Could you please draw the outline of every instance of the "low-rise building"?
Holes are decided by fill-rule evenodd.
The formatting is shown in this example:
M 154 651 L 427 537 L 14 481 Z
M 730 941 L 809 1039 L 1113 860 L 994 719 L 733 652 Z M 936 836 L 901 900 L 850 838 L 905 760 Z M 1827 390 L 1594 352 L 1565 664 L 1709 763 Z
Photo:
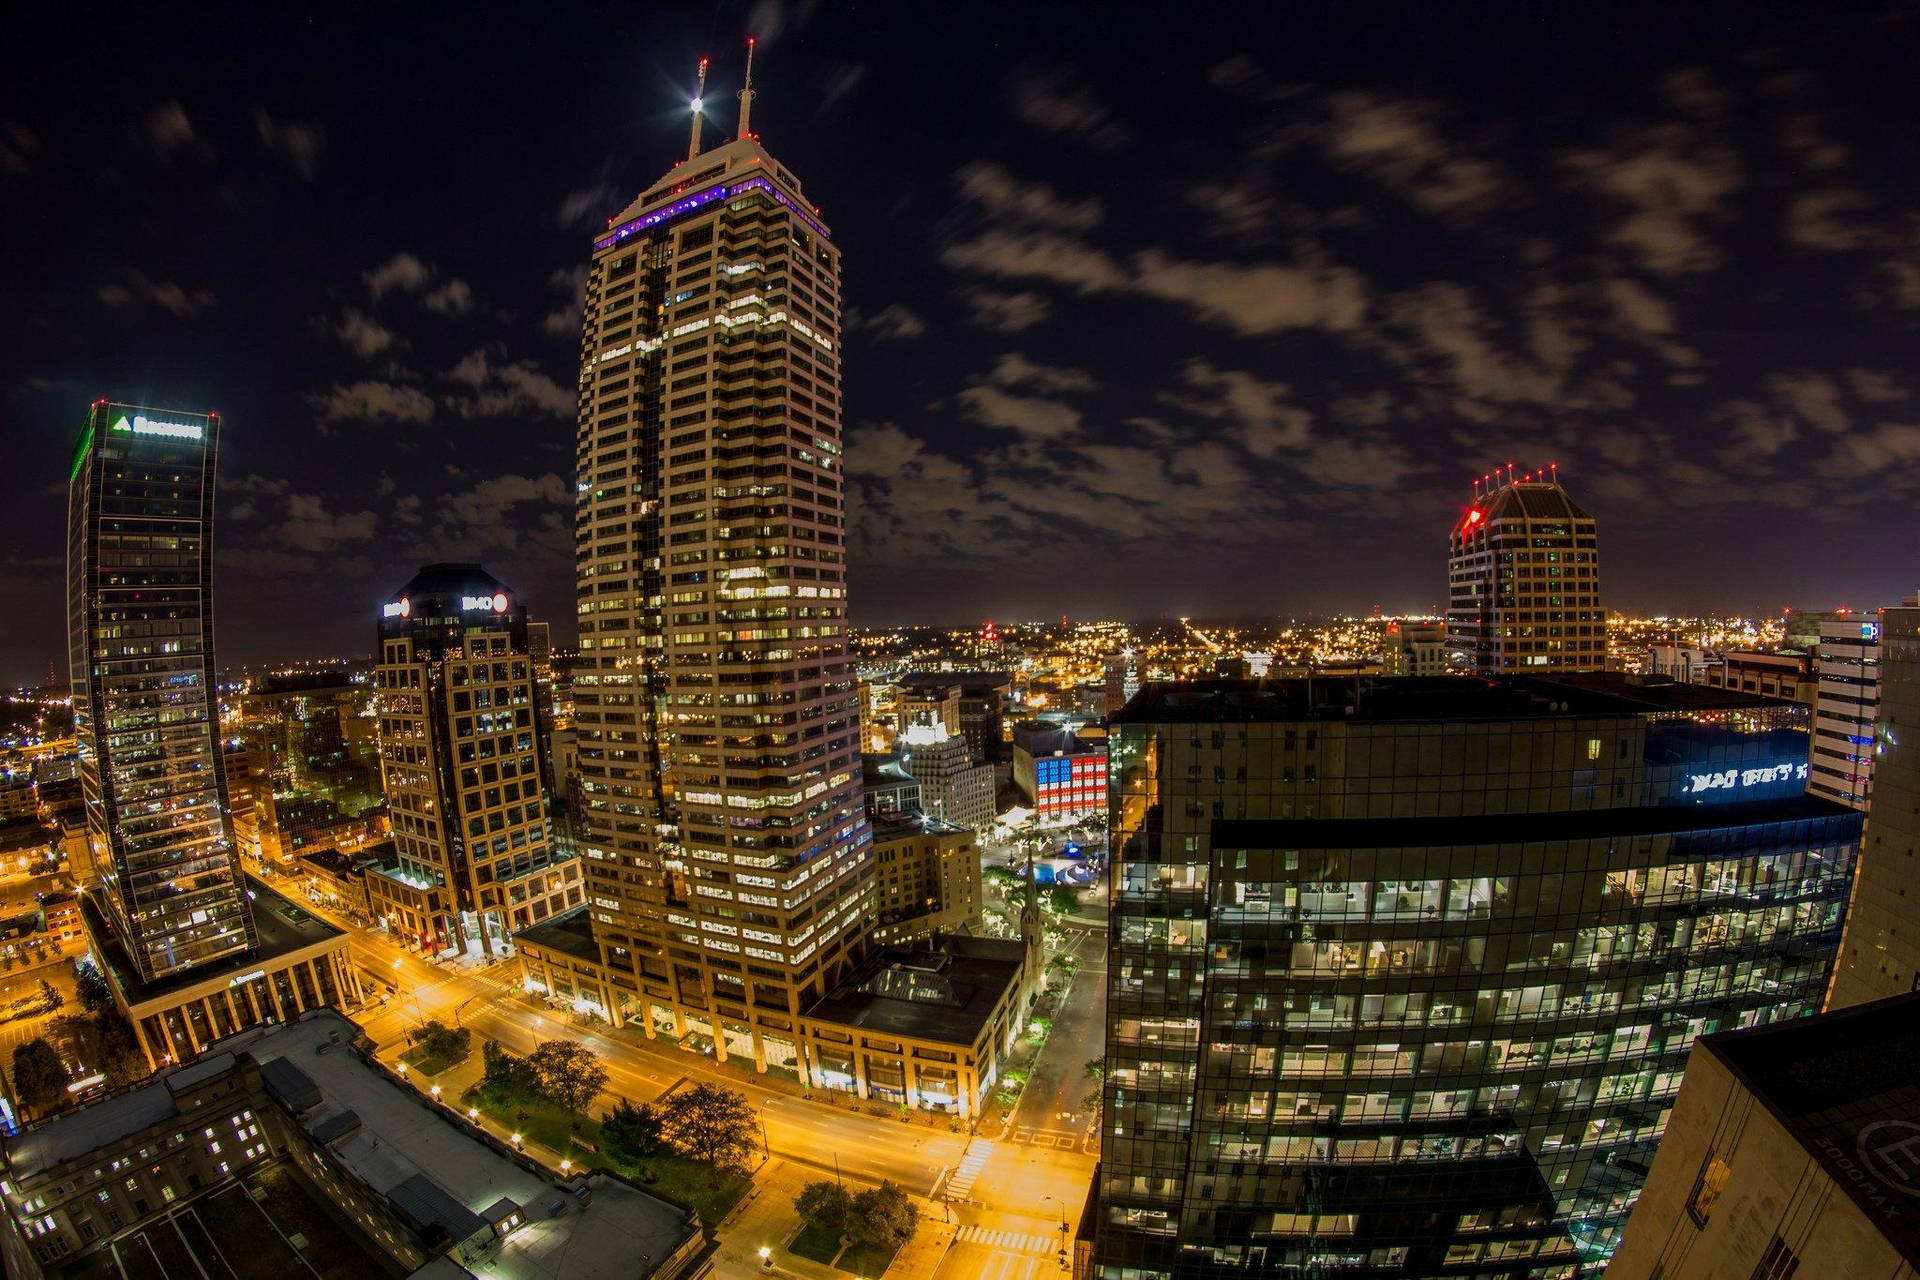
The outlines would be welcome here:
M 81 1109 L 36 1124 L 5 1142 L 4 1221 L 0 1235 L 9 1277 L 98 1275 L 100 1257 L 130 1256 L 174 1259 L 175 1275 L 224 1273 L 222 1259 L 247 1259 L 245 1274 L 299 1273 L 301 1257 L 253 1198 L 267 1179 L 343 1230 L 324 1243 L 327 1261 L 345 1274 L 411 1276 L 432 1280 L 484 1275 L 514 1280 L 634 1277 L 663 1280 L 694 1274 L 710 1251 L 696 1214 L 602 1173 L 562 1179 L 421 1094 L 360 1054 L 357 1028 L 331 1010 L 318 1010 L 287 1025 L 261 1025 L 223 1041 L 191 1062 Z M 182 1230 L 169 1220 L 190 1200 L 201 1206 Z M 150 1227 L 164 1233 L 159 1250 L 140 1238 Z
M 1607 1265 L 1607 1280 L 1679 1280 L 1683 1277 L 1754 1277 L 1771 1280 L 1869 1276 L 1911 1280 L 1920 1266 L 1920 1216 L 1913 1211 L 1920 1182 L 1920 1064 L 1915 1055 L 1920 995 L 1908 994 L 1819 1016 L 1706 1036 L 1695 1042 L 1677 1099 L 1620 1247 Z
M 304 853 L 295 860 L 294 873 L 301 877 L 309 900 L 329 910 L 346 914 L 351 918 L 369 918 L 373 915 L 369 891 L 369 870 L 394 860 L 392 842 L 383 842 L 348 853 L 337 849 L 323 849 Z
M 250 876 L 243 880 L 258 940 L 256 946 L 236 956 L 152 981 L 142 980 L 128 958 L 108 914 L 101 910 L 89 890 L 81 899 L 81 916 L 94 955 L 113 992 L 117 1008 L 129 1019 L 151 1068 L 191 1060 L 215 1042 L 263 1023 L 288 1021 L 316 1007 L 356 1007 L 363 998 L 357 971 L 349 956 L 349 936 Z

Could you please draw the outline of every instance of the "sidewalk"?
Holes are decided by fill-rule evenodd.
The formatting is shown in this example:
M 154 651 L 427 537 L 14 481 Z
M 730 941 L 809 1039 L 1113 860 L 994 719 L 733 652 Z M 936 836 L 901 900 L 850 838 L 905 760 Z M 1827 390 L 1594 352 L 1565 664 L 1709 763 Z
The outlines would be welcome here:
M 793 1200 L 808 1183 L 821 1180 L 820 1171 L 776 1158 L 759 1172 L 752 1190 L 723 1222 L 715 1225 L 720 1247 L 714 1256 L 714 1280 L 749 1280 L 770 1275 L 807 1280 L 854 1280 L 853 1273 L 791 1254 L 786 1248 L 802 1227 Z M 921 1216 L 915 1237 L 897 1254 L 885 1275 L 892 1280 L 922 1280 L 931 1274 L 952 1243 L 960 1223 L 944 1221 L 941 1207 L 916 1197 L 912 1199 Z M 763 1247 L 770 1249 L 771 1268 L 764 1267 L 758 1251 Z M 870 1185 L 848 1178 L 853 1190 Z

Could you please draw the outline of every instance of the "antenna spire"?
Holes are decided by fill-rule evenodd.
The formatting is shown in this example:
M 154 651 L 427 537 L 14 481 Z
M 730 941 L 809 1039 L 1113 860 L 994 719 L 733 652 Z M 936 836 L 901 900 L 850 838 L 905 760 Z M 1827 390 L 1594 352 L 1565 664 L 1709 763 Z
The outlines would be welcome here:
M 691 104 L 692 118 L 690 144 L 687 159 L 692 160 L 699 154 L 701 137 L 704 88 L 710 59 L 703 57 L 698 64 L 697 85 L 696 92 Z
M 747 58 L 744 85 L 737 95 L 740 104 L 737 133 L 738 139 L 744 140 L 751 136 L 749 131 L 750 109 L 754 94 L 752 86 L 752 74 L 753 58 L 756 41 L 755 37 L 749 36 L 747 40 Z

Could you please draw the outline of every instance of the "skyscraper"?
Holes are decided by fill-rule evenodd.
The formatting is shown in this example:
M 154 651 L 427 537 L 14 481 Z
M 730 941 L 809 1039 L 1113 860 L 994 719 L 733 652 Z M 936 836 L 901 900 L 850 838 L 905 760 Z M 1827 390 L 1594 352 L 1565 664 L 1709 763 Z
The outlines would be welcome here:
M 95 884 L 138 978 L 148 983 L 249 950 L 256 941 L 231 830 L 219 733 L 213 638 L 212 551 L 217 415 L 158 410 L 104 401 L 94 403 L 73 461 L 69 489 L 68 610 L 73 706 Z
M 558 847 L 544 782 L 546 746 L 527 612 L 507 587 L 474 563 L 426 566 L 381 607 L 376 671 L 381 758 L 397 863 L 372 869 L 367 882 L 373 913 L 403 935 L 434 950 L 467 950 L 470 941 L 490 956 L 516 931 L 583 902 L 578 860 Z
M 1920 621 L 1920 602 L 1910 595 L 1900 607 L 1881 609 L 1876 620 L 1877 660 L 1875 671 L 1876 744 L 1864 749 L 1873 755 L 1866 835 L 1857 884 L 1829 1007 L 1844 1008 L 1920 989 L 1920 894 L 1911 893 L 1920 854 Z M 1823 677 L 1821 689 L 1822 712 L 1826 710 L 1827 684 Z M 1868 623 L 1854 622 L 1856 632 Z
M 859 950 L 874 913 L 871 838 L 862 800 L 856 679 L 846 643 L 840 379 L 840 259 L 826 227 L 797 180 L 750 132 L 751 62 L 735 140 L 700 152 L 697 114 L 690 154 L 635 200 L 595 242 L 586 289 L 577 434 L 577 554 L 581 655 L 573 683 L 586 831 L 582 835 L 595 937 L 607 967 L 626 974 L 647 1024 L 709 1036 L 720 1051 L 790 1065 L 798 1013 L 830 988 Z
M 1106 1280 L 1264 1275 L 1568 1279 L 1611 1253 L 1661 1134 L 1694 1038 L 1705 1033 L 1804 1016 L 1818 1010 L 1835 954 L 1858 847 L 1861 815 L 1807 793 L 1808 708 L 1743 693 L 1594 673 L 1552 677 L 1332 679 L 1151 685 L 1114 721 L 1107 1071 L 1092 1273 Z
M 1880 624 L 1878 614 L 1844 613 L 1820 619 L 1818 644 L 1814 656 L 1818 679 L 1810 790 L 1862 811 L 1868 809 L 1875 763 L 1875 719 L 1878 711 Z
M 1605 615 L 1601 603 L 1595 519 L 1573 502 L 1551 469 L 1518 477 L 1509 470 L 1487 476 L 1450 536 L 1448 649 L 1465 655 L 1471 669 L 1484 675 L 1511 672 L 1537 674 L 1606 668 Z

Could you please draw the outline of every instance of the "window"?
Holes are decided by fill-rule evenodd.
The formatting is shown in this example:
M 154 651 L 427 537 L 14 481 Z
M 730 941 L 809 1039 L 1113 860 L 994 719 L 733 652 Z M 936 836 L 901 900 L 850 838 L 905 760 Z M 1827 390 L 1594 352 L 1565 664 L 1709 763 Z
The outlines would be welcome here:
M 1707 1222 L 1730 1176 L 1730 1166 L 1723 1160 L 1711 1154 L 1703 1163 L 1694 1188 L 1687 1202 L 1687 1211 L 1697 1227 L 1703 1227 Z
M 1799 1259 L 1776 1233 L 1748 1280 L 1789 1280 L 1797 1269 Z

